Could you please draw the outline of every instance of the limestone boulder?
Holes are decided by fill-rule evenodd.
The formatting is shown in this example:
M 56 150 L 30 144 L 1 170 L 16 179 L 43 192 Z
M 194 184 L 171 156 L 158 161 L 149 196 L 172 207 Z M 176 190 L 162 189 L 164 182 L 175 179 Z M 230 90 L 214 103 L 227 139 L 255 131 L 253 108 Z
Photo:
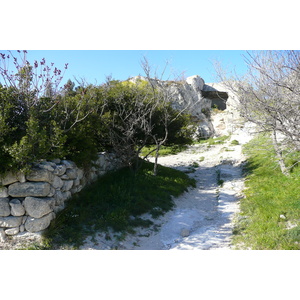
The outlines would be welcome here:
M 203 79 L 199 76 L 197 75 L 193 75 L 195 76 L 191 76 L 186 79 L 186 82 L 190 85 L 191 85 L 194 91 L 197 92 L 201 92 L 201 91 L 203 88 L 205 83 Z
M 41 182 L 51 182 L 53 178 L 53 175 L 49 170 L 45 169 L 33 169 L 26 177 L 28 181 Z
M 208 119 L 204 119 L 200 121 L 198 125 L 197 130 L 195 134 L 195 139 L 197 140 L 201 138 L 208 138 L 214 135 L 215 134 L 215 130 L 211 121 L 207 120 Z
M 84 176 L 84 171 L 82 169 L 78 169 L 77 171 L 78 177 L 77 177 L 80 181 Z
M 56 200 L 56 205 L 60 205 L 63 201 L 64 199 L 63 192 L 62 194 L 61 190 L 56 190 L 55 195 L 54 193 L 55 202 Z
M 76 168 L 76 164 L 73 162 L 69 160 L 63 160 L 61 161 L 63 165 L 64 164 L 67 169 L 72 169 Z
M 72 195 L 70 191 L 67 191 L 62 193 L 63 197 L 63 199 L 64 201 L 70 199 Z
M 0 216 L 5 217 L 9 216 L 11 212 L 9 204 L 9 198 L 0 198 Z
M 0 183 L 3 185 L 8 185 L 18 181 L 21 182 L 25 182 L 26 180 L 25 175 L 23 173 L 19 172 L 18 173 L 8 172 L 8 173 L 1 177 L 0 179 Z
M 103 153 L 98 154 L 98 158 L 95 162 L 95 163 L 98 167 L 99 168 L 102 170 L 105 170 L 106 164 L 107 162 L 104 151 Z
M 12 197 L 31 197 L 29 196 L 36 197 L 46 197 L 50 192 L 50 184 L 47 182 L 27 182 L 23 183 L 18 182 L 11 184 L 8 189 L 8 194 Z
M 66 171 L 66 175 L 67 175 L 69 179 L 76 179 L 77 177 L 77 173 L 76 169 L 67 169 Z
M 55 188 L 51 186 L 50 189 L 50 191 L 48 195 L 46 196 L 49 197 L 53 197 L 55 193 L 56 189 Z
M 51 181 L 52 186 L 56 189 L 58 189 L 62 188 L 62 187 L 64 183 L 62 179 L 58 176 L 54 176 L 52 182 Z
M 188 237 L 190 234 L 190 230 L 187 228 L 183 228 L 181 231 L 181 236 L 184 237 Z
M 28 215 L 34 218 L 40 218 L 47 214 L 48 214 L 53 211 L 53 208 L 55 204 L 55 199 L 53 198 L 48 198 L 26 197 L 23 203 L 25 209 Z
M 51 172 L 53 172 L 56 166 L 56 164 L 54 162 L 44 161 L 40 163 L 39 164 L 39 168 L 41 168 L 47 170 Z
M 22 223 L 22 221 L 23 217 L 7 216 L 9 217 L 0 217 L 0 227 L 7 228 L 12 228 L 20 226 Z
M 56 166 L 56 167 L 53 172 L 54 175 L 61 176 L 64 174 L 65 174 L 66 170 L 67 169 L 65 165 L 61 164 L 57 165 Z
M 55 214 L 52 212 L 40 218 L 28 217 L 25 223 L 25 230 L 32 233 L 41 231 L 47 228 L 50 224 L 51 220 L 55 218 Z
M 17 228 L 10 228 L 5 230 L 5 234 L 8 235 L 14 235 L 18 234 L 20 230 L 19 231 L 19 227 L 15 227 Z
M 11 208 L 11 215 L 16 216 L 23 216 L 25 213 L 25 209 L 20 200 L 18 199 L 12 199 L 9 203 L 9 204 Z
M 72 186 L 73 188 L 73 182 L 74 184 L 73 180 L 64 180 L 62 188 L 61 187 L 62 192 L 65 192 L 71 190 Z
M 25 226 L 23 225 L 22 224 L 19 228 L 19 232 L 24 232 L 25 230 Z
M 3 198 L 8 197 L 8 191 L 7 187 L 0 187 L 0 198 Z
M 0 228 L 0 242 L 5 242 L 6 238 L 6 236 L 5 232 L 3 228 Z

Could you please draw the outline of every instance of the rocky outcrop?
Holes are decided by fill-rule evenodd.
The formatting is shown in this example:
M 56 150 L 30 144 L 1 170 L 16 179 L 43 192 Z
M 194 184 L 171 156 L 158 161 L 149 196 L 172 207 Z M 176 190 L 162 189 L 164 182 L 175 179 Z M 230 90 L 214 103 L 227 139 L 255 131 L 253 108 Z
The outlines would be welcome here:
M 202 93 L 205 83 L 203 79 L 197 75 L 188 77 L 185 81 L 178 82 L 176 81 L 163 81 L 151 79 L 155 84 L 159 88 L 163 88 L 168 93 L 168 97 L 172 103 L 172 107 L 180 111 L 184 110 L 192 115 L 194 119 L 198 124 L 198 129 L 195 138 L 204 137 L 208 137 L 213 136 L 214 132 L 213 127 L 210 120 L 209 114 L 212 104 L 211 99 L 204 97 Z M 137 76 L 129 80 L 132 82 L 136 82 L 139 80 L 147 80 L 147 78 L 141 76 Z
M 19 173 L 17 174 L 10 173 L 0 178 L 0 240 L 5 240 L 6 235 L 14 236 L 27 231 L 32 233 L 41 231 L 47 228 L 55 217 L 57 213 L 65 207 L 65 202 L 74 194 L 81 191 L 84 186 L 95 180 L 98 176 L 103 175 L 107 172 L 121 167 L 120 162 L 114 154 L 103 153 L 99 153 L 97 160 L 93 162 L 93 166 L 89 172 L 85 172 L 76 166 L 74 162 L 66 160 L 43 161 L 35 163 L 31 171 L 27 175 Z
M 220 110 L 223 110 L 223 112 L 213 113 L 211 117 L 212 124 L 213 124 L 216 136 L 226 135 L 231 134 L 241 127 L 243 123 L 243 119 L 240 115 L 239 110 L 239 106 L 240 104 L 237 95 L 232 92 L 228 87 L 225 81 L 218 83 L 208 83 L 204 85 L 203 90 L 203 94 L 207 97 L 211 97 L 212 101 L 212 104 L 216 104 Z
M 210 97 L 217 97 L 220 99 L 224 100 L 225 104 L 225 107 L 228 112 L 236 114 L 236 117 L 240 117 L 239 112 L 238 114 L 239 103 L 237 95 L 230 90 L 227 85 L 226 82 L 221 82 L 219 83 L 208 83 L 204 85 L 203 90 L 203 94 L 207 96 L 208 95 L 210 95 Z
M 167 92 L 174 108 L 181 111 L 187 107 L 186 111 L 190 113 L 198 124 L 197 130 L 195 134 L 195 138 L 207 138 L 215 135 L 230 134 L 238 127 L 241 119 L 238 108 L 239 104 L 238 97 L 230 90 L 225 82 L 217 83 L 205 83 L 203 79 L 197 75 L 189 77 L 184 81 L 163 81 L 152 79 L 149 80 L 158 87 L 164 88 Z M 224 113 L 217 116 L 211 114 L 212 107 L 215 107 L 224 112 Z M 136 83 L 139 80 L 148 80 L 146 77 L 138 76 L 129 80 Z
M 222 87 L 221 90 L 218 88 L 214 87 L 215 84 L 206 84 L 203 86 L 202 95 L 206 98 L 211 99 L 212 103 L 212 107 L 215 107 L 219 109 L 220 110 L 224 110 L 227 108 L 228 92 L 224 91 Z

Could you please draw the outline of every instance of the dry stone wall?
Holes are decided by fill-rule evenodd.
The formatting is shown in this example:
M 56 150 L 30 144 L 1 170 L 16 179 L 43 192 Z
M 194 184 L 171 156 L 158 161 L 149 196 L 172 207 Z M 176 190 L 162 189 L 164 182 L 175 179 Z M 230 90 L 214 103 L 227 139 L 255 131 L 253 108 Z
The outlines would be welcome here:
M 73 161 L 56 159 L 51 161 L 44 161 L 34 164 L 31 170 L 28 174 L 16 173 L 9 173 L 0 179 L 0 238 L 5 240 L 6 236 L 16 235 L 23 232 L 38 232 L 47 228 L 55 217 L 57 213 L 65 207 L 65 203 L 72 195 L 81 191 L 83 187 L 92 182 L 109 171 L 117 169 L 121 167 L 120 162 L 113 153 L 98 153 L 98 158 L 94 163 L 89 172 L 85 172 L 76 166 Z

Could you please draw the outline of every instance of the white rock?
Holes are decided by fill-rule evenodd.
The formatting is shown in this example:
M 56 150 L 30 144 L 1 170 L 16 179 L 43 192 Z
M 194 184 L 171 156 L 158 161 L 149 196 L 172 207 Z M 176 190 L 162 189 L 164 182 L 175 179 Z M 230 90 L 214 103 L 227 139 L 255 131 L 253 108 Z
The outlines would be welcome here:
M 13 197 L 26 197 L 30 196 L 37 197 L 46 197 L 50 192 L 50 184 L 47 182 L 29 182 L 21 183 L 17 182 L 12 184 L 8 187 L 8 194 Z
M 10 228 L 5 230 L 5 234 L 8 235 L 15 235 L 19 233 L 19 227 L 15 227 L 17 228 Z
M 22 217 L 9 216 L 7 217 L 0 217 L 0 227 L 8 228 L 12 228 L 20 226 L 22 222 Z
M 52 186 L 56 189 L 58 189 L 62 188 L 62 187 L 64 183 L 62 179 L 58 176 L 54 176 L 52 182 L 51 181 Z
M 64 180 L 63 185 L 61 189 L 63 192 L 69 191 L 73 186 L 73 180 Z
M 77 188 L 77 193 L 78 193 L 83 189 L 83 185 L 79 185 Z
M 58 190 L 57 190 L 54 195 L 54 197 L 56 201 L 56 205 L 59 205 L 63 202 L 64 198 L 62 191 Z
M 50 191 L 48 195 L 46 196 L 49 197 L 53 197 L 56 191 L 56 189 L 55 188 L 51 186 L 50 189 Z
M 55 204 L 55 199 L 53 198 L 46 198 L 26 197 L 23 203 L 25 209 L 28 215 L 34 218 L 40 218 L 45 215 L 53 211 L 53 208 Z
M 185 228 L 184 227 L 181 231 L 181 236 L 183 237 L 187 237 L 191 234 L 190 233 L 189 229 Z
M 98 156 L 98 158 L 95 163 L 100 169 L 105 169 L 106 161 L 105 153 L 100 153 Z
M 51 182 L 53 178 L 53 174 L 47 169 L 33 169 L 26 177 L 28 181 L 41 182 Z
M 74 187 L 76 187 L 80 185 L 80 179 L 78 178 L 74 180 L 73 188 Z
M 0 216 L 5 217 L 9 216 L 11 212 L 10 209 L 9 202 L 9 198 L 0 198 Z
M 25 229 L 30 232 L 38 232 L 43 230 L 47 228 L 50 224 L 51 220 L 55 218 L 55 214 L 52 212 L 48 214 L 42 217 L 43 218 L 38 218 L 28 217 L 25 223 Z
M 70 199 L 72 195 L 70 191 L 67 191 L 62 193 L 63 195 L 63 199 L 66 200 Z
M 53 172 L 54 175 L 63 176 L 61 175 L 65 174 L 66 170 L 67 169 L 65 165 L 61 164 L 60 165 L 56 165 L 56 167 Z
M 22 205 L 20 200 L 16 199 L 12 199 L 9 203 L 9 204 L 11 208 L 11 214 L 14 216 L 23 216 L 25 213 L 25 209 L 23 205 Z
M 279 216 L 280 218 L 285 220 L 286 218 L 286 216 L 282 214 Z
M 76 179 L 77 177 L 77 173 L 76 169 L 71 168 L 73 169 L 68 169 L 66 170 L 66 174 L 69 178 L 70 179 Z
M 0 228 L 0 242 L 5 242 L 6 238 L 6 236 L 5 232 L 3 228 Z
M 3 198 L 8 197 L 8 191 L 7 187 L 0 187 L 0 198 Z
M 78 192 L 78 188 L 77 187 L 73 187 L 70 191 L 72 195 Z
M 25 176 L 24 174 L 19 172 L 18 173 L 14 173 L 10 172 L 5 175 L 5 176 L 0 178 L 0 183 L 1 181 L 2 185 L 8 185 L 18 181 L 20 182 L 24 182 L 26 181 Z
M 61 205 L 57 206 L 55 206 L 53 211 L 55 212 L 53 213 L 57 213 L 56 214 L 61 211 L 65 208 L 65 204 L 63 202 Z
M 78 169 L 77 171 L 78 175 L 78 179 L 81 180 L 82 179 L 84 175 L 84 171 L 82 169 Z
M 200 76 L 196 75 L 192 76 L 191 76 L 186 79 L 186 82 L 192 86 L 195 91 L 199 91 L 199 92 L 203 89 L 204 85 L 204 81 Z
M 67 167 L 65 168 L 69 169 L 76 168 L 76 164 L 73 162 L 69 160 L 63 160 L 61 161 L 62 163 L 63 164 Z

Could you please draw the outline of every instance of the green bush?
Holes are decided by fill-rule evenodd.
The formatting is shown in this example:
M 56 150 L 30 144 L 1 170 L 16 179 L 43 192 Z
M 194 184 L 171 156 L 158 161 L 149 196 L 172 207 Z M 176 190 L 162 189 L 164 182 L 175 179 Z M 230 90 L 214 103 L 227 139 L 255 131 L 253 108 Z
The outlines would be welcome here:
M 39 66 L 37 61 L 31 66 L 26 59 L 26 50 L 24 54 L 23 64 L 16 64 L 17 70 L 16 75 L 8 77 L 6 70 L 1 68 L 1 74 L 11 85 L 7 87 L 0 85 L 0 174 L 12 169 L 27 169 L 31 163 L 41 159 L 66 158 L 75 161 L 79 166 L 88 167 L 99 151 L 114 150 L 129 166 L 137 161 L 141 149 L 145 146 L 154 144 L 159 141 L 168 146 L 190 144 L 194 130 L 190 115 L 180 114 L 172 108 L 171 103 L 164 101 L 162 93 L 154 89 L 148 82 L 143 80 L 133 83 L 128 81 L 122 82 L 114 80 L 100 86 L 81 84 L 75 88 L 75 84 L 69 80 L 63 90 L 57 91 L 57 84 L 61 79 L 59 70 L 54 69 L 54 77 L 49 77 L 49 73 L 42 71 L 38 74 Z M 1 63 L 7 59 L 6 55 L 1 54 Z M 38 86 L 36 80 L 41 79 L 42 86 Z M 45 67 L 45 59 L 39 63 Z
M 236 140 L 232 140 L 231 143 L 231 145 L 239 145 L 239 142 Z

